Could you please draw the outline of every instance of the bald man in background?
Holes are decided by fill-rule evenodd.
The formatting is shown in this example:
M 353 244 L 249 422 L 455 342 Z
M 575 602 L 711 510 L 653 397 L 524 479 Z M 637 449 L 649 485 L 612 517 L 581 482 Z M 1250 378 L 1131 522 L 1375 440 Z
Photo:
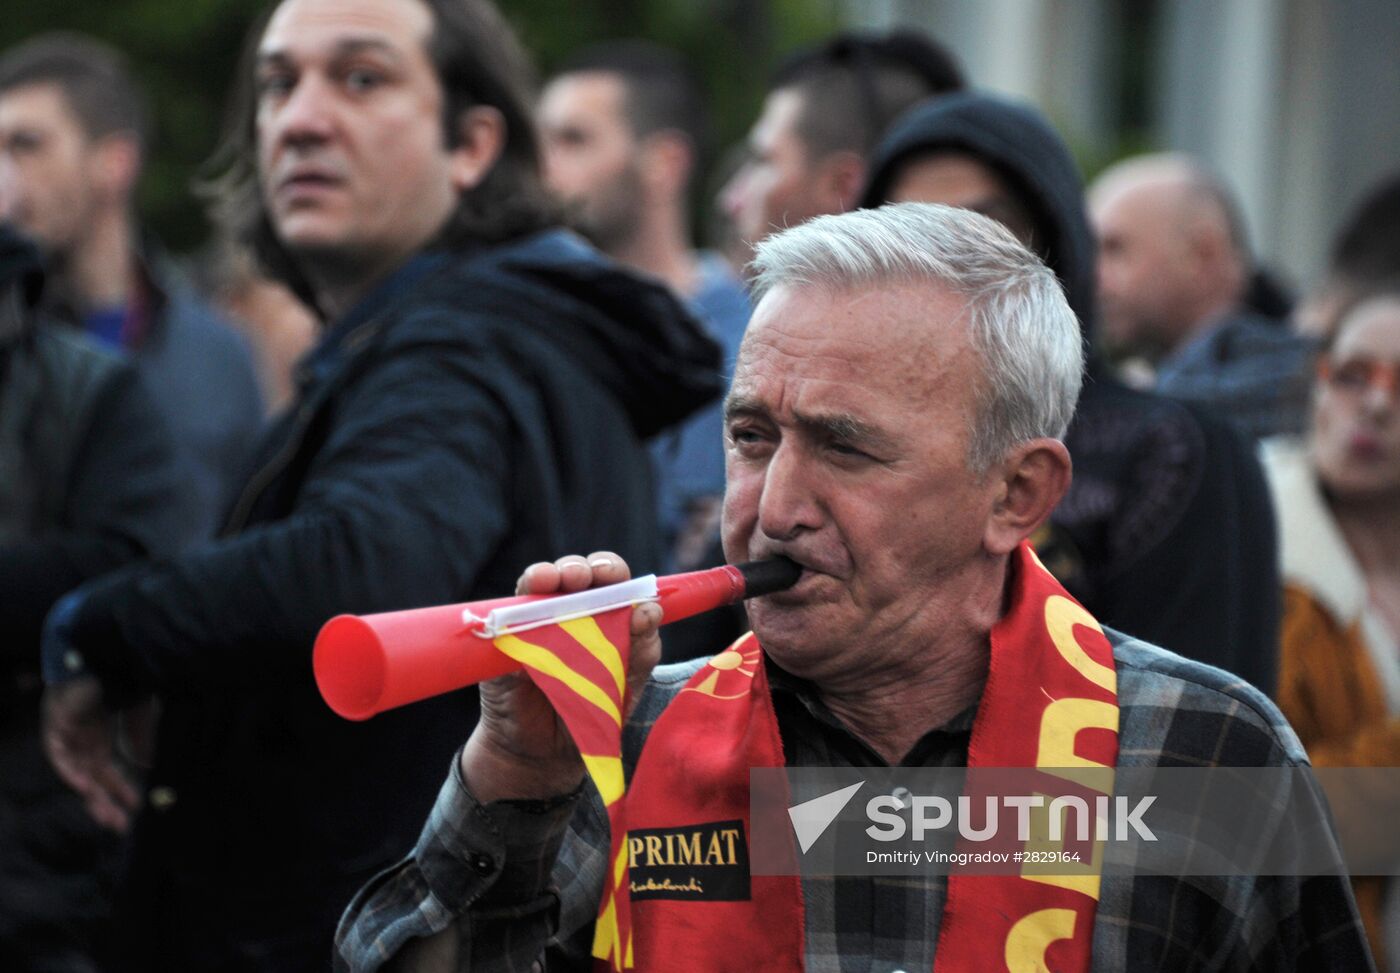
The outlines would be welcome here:
M 1098 273 L 1104 338 L 1109 353 L 1117 358 L 1141 356 L 1154 366 L 1156 390 L 1211 407 L 1255 438 L 1301 431 L 1307 392 L 1308 344 L 1242 306 L 1252 267 L 1239 210 L 1224 185 L 1193 158 L 1175 153 L 1133 157 L 1106 170 L 1090 187 L 1089 204 L 1099 243 Z

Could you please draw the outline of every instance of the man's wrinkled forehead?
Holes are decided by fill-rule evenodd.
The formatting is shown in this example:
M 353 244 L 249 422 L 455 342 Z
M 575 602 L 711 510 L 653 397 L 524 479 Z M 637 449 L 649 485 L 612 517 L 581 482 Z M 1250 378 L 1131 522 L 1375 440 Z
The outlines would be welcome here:
M 299 54 L 315 53 L 325 55 L 351 53 L 356 50 L 371 49 L 402 58 L 426 51 L 434 23 L 432 11 L 422 0 L 285 0 L 273 13 L 258 45 L 258 62 L 286 59 Z
M 970 348 L 968 299 L 933 279 L 895 279 L 843 285 L 822 281 L 788 281 L 771 286 L 759 300 L 740 347 L 732 389 L 742 391 L 761 377 L 789 377 L 818 370 L 829 380 L 860 382 L 878 377 L 883 383 L 900 386 L 907 395 L 923 396 L 930 379 Z

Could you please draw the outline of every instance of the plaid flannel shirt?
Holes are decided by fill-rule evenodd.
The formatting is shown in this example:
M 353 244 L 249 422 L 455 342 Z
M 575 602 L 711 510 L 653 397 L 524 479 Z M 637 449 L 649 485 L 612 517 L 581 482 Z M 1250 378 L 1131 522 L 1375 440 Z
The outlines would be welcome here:
M 411 941 L 453 928 L 445 948 L 454 958 L 440 968 L 503 971 L 592 969 L 589 948 L 606 865 L 607 825 L 600 801 L 590 788 L 551 802 L 499 802 L 483 807 L 465 790 L 455 765 L 412 856 L 369 883 L 350 904 L 337 937 L 337 970 L 373 971 Z M 1093 939 L 1093 970 L 1362 971 L 1374 969 L 1347 880 L 1336 877 L 1138 877 L 1104 874 Z M 1120 767 L 1299 766 L 1308 763 L 1301 746 L 1277 708 L 1254 688 L 1230 676 L 1109 630 L 1119 676 Z M 946 893 L 946 876 L 803 877 L 807 969 L 812 971 L 930 971 Z M 788 762 L 793 766 L 879 766 L 884 762 L 833 718 L 808 685 L 775 670 L 771 689 Z M 623 750 L 631 767 L 653 722 L 700 664 L 659 667 L 627 726 Z M 906 766 L 964 766 L 975 707 L 923 737 L 902 762 Z M 891 719 L 918 718 L 893 712 Z

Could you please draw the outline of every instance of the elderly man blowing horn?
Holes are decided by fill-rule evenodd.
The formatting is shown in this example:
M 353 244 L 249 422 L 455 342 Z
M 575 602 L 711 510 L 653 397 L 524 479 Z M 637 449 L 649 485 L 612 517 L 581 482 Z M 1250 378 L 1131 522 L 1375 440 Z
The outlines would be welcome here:
M 1227 675 L 1100 626 L 1041 567 L 1025 542 L 1067 489 L 1072 465 L 1061 439 L 1078 394 L 1082 367 L 1080 330 L 1052 273 L 998 225 L 980 215 L 927 204 L 904 204 L 816 219 L 765 240 L 756 250 L 758 301 L 726 404 L 727 481 L 723 531 L 729 561 L 786 555 L 804 568 L 794 588 L 749 602 L 752 633 L 712 660 L 658 668 L 660 609 L 646 604 L 633 611 L 627 723 L 623 739 L 628 834 L 712 830 L 720 843 L 750 841 L 750 767 L 1030 767 L 1066 697 L 1082 704 L 1066 738 L 1078 759 L 1108 768 L 1197 765 L 1302 767 L 1307 760 L 1291 729 L 1264 695 Z M 682 887 L 654 896 L 632 867 L 631 931 L 619 942 L 595 934 L 618 916 L 602 891 L 628 862 L 609 860 L 605 817 L 572 741 L 535 683 L 517 675 L 482 685 L 482 719 L 457 761 L 413 855 L 362 890 L 340 926 L 338 963 L 345 969 L 586 969 L 599 960 L 640 970 L 961 970 L 1370 969 L 1370 961 L 1346 882 L 1341 876 L 1188 878 L 1105 874 L 1078 885 L 1006 876 L 742 876 L 740 892 L 722 898 Z M 520 580 L 525 593 L 574 590 L 625 579 L 630 569 L 612 554 L 532 565 Z

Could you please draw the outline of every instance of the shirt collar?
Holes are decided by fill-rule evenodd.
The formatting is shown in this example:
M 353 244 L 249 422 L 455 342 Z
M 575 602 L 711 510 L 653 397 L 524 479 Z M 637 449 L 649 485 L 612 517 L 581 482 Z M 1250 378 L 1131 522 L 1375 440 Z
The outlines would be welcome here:
M 771 692 L 777 697 L 790 699 L 825 729 L 869 752 L 870 764 L 878 766 L 885 763 L 865 743 L 855 736 L 824 702 L 814 684 L 784 670 L 765 654 L 764 659 Z M 931 728 L 918 740 L 905 756 L 902 763 L 916 766 L 925 764 L 927 755 L 945 751 L 952 747 L 960 747 L 965 751 L 980 704 L 980 695 L 977 700 L 942 724 Z M 787 728 L 782 726 L 782 708 L 779 708 L 779 723 L 786 739 Z

